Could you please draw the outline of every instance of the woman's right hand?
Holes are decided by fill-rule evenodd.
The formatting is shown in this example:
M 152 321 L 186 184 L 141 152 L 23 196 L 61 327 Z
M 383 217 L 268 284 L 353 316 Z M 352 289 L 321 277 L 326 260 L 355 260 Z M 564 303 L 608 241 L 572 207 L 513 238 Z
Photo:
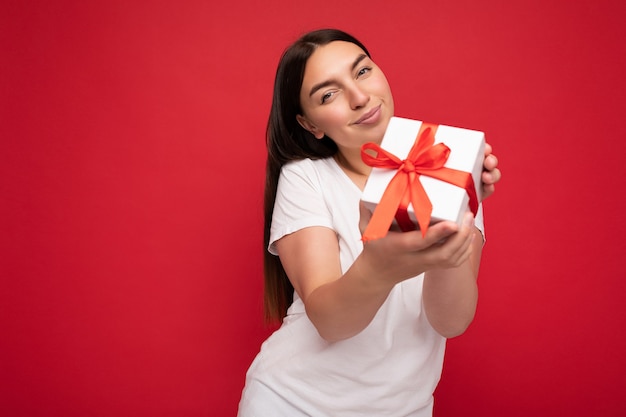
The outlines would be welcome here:
M 385 237 L 364 243 L 364 248 L 361 257 L 365 267 L 371 271 L 371 276 L 394 284 L 415 276 L 432 269 L 445 269 L 457 267 L 467 260 L 471 253 L 471 243 L 474 235 L 473 216 L 469 212 L 461 229 L 456 223 L 447 221 L 437 223 L 430 226 L 425 236 L 419 230 L 407 232 L 390 230 Z M 361 234 L 370 220 L 372 214 L 361 201 L 360 208 L 361 215 L 360 222 Z

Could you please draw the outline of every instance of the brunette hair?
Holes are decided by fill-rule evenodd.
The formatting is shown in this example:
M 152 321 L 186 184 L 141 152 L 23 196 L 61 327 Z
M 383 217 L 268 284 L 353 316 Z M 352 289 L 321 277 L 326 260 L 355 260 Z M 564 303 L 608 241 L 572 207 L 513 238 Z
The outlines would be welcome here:
M 369 57 L 369 53 L 362 43 L 348 33 L 334 29 L 320 29 L 305 34 L 285 50 L 279 62 L 275 78 L 272 103 L 266 133 L 267 148 L 266 175 L 264 203 L 264 309 L 266 321 L 270 323 L 281 321 L 293 299 L 294 289 L 290 282 L 278 257 L 271 254 L 267 250 L 269 242 L 270 231 L 279 175 L 282 166 L 288 162 L 307 158 L 316 159 L 329 157 L 337 153 L 337 145 L 329 138 L 317 139 L 297 122 L 296 116 L 303 113 L 300 102 L 300 92 L 307 62 L 310 57 L 317 48 L 334 41 L 343 41 L 357 44 Z

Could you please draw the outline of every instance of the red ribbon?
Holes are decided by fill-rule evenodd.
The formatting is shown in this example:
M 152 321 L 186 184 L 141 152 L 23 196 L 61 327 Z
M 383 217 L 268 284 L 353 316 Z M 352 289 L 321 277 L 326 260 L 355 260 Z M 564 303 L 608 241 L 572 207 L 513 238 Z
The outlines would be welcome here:
M 430 222 L 432 210 L 432 204 L 419 180 L 420 174 L 441 180 L 465 189 L 469 196 L 469 208 L 476 215 L 478 208 L 478 202 L 473 179 L 471 173 L 448 168 L 443 166 L 447 160 L 451 151 L 447 146 L 442 143 L 434 144 L 434 138 L 438 125 L 422 123 L 415 142 L 405 160 L 401 160 L 374 143 L 365 143 L 361 149 L 361 157 L 367 165 L 378 168 L 397 170 L 382 196 L 362 237 L 364 242 L 384 237 L 389 229 L 395 217 L 400 227 L 403 231 L 415 230 L 415 226 L 407 214 L 407 206 L 411 203 L 423 237 L 427 232 Z M 373 151 L 376 156 L 370 155 L 367 150 Z

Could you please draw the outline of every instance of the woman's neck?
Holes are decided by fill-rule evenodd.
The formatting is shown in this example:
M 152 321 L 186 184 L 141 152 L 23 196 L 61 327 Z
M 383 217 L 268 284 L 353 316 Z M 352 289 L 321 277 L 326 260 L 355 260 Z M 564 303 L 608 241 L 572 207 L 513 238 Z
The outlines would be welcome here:
M 335 154 L 334 158 L 337 163 L 350 179 L 362 190 L 364 189 L 368 176 L 371 171 L 371 167 L 365 164 L 362 160 L 359 151 L 358 157 L 353 156 L 349 158 L 340 151 Z

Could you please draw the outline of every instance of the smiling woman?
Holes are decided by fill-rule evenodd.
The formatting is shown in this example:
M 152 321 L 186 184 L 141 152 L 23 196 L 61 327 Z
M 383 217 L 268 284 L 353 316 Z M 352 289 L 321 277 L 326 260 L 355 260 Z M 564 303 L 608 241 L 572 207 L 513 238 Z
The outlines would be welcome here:
M 343 41 L 337 41 L 317 48 L 308 61 L 304 75 L 300 94 L 301 112 L 296 118 L 303 128 L 310 132 L 318 139 L 328 136 L 336 143 L 341 153 L 350 155 L 351 159 L 360 160 L 360 146 L 369 141 L 379 141 L 394 110 L 393 100 L 389 86 L 384 74 L 367 54 L 356 44 Z
M 265 296 L 267 317 L 271 320 L 283 320 L 282 326 L 264 342 L 260 352 L 249 369 L 239 409 L 239 417 L 262 416 L 379 415 L 432 416 L 433 392 L 441 375 L 446 337 L 462 334 L 474 317 L 477 298 L 476 281 L 482 246 L 482 215 L 467 215 L 462 227 L 447 221 L 431 226 L 423 238 L 420 232 L 390 232 L 385 237 L 362 245 L 361 232 L 371 215 L 360 204 L 361 193 L 371 169 L 360 159 L 361 146 L 368 142 L 380 143 L 394 111 L 393 98 L 386 77 L 359 41 L 338 30 L 320 30 L 305 35 L 285 51 L 278 67 L 268 128 L 268 153 L 265 204 Z M 495 157 L 487 154 L 483 179 L 487 196 L 500 175 Z

